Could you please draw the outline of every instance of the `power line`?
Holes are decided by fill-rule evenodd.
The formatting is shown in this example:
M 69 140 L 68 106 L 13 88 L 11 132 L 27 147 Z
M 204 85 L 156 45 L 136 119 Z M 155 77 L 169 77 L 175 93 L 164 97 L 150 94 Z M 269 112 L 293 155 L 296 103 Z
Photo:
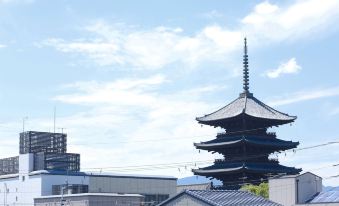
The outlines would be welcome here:
M 165 168 L 167 167 L 172 168 L 181 165 L 186 166 L 184 165 L 188 165 L 204 163 L 210 163 L 214 161 L 215 160 L 203 160 L 201 161 L 180 162 L 177 162 L 167 163 L 140 165 L 121 166 L 115 167 L 117 166 L 105 167 L 85 168 L 81 168 L 84 169 L 101 169 L 99 170 L 106 169 L 143 169 L 147 170 L 147 168 L 152 168 L 150 169 L 157 167 Z M 291 149 L 284 151 L 287 152 L 294 152 L 299 151 L 312 149 L 330 145 L 333 144 L 338 144 L 339 142 L 327 142 L 329 143 L 314 145 L 305 147 L 297 149 Z M 230 158 L 226 160 L 237 161 L 242 161 L 260 157 L 268 156 L 271 154 L 264 153 L 263 154 L 251 155 L 246 157 L 242 157 Z M 273 153 L 270 155 L 277 155 L 280 153 Z
M 141 171 L 159 169 L 166 169 L 182 167 L 195 166 L 202 165 L 210 163 L 214 163 L 215 159 L 210 159 L 212 160 L 203 160 L 191 161 L 179 162 L 161 163 L 151 164 L 139 165 L 117 166 L 92 167 L 86 167 L 81 169 L 92 170 L 104 170 L 102 169 L 113 171 L 126 171 L 130 170 L 134 171 L 136 170 Z M 227 160 L 232 161 L 243 161 L 261 157 L 263 157 L 271 155 L 277 155 L 282 153 L 280 151 L 279 153 L 275 153 L 269 154 L 265 153 L 253 155 L 250 155 L 246 157 L 233 157 L 227 158 Z M 290 149 L 285 151 L 286 153 L 306 150 L 313 149 L 326 146 L 333 144 L 338 144 L 339 142 L 329 142 L 327 143 L 309 146 L 297 149 Z M 26 173 L 22 173 L 19 171 L 20 172 L 15 174 L 28 174 Z M 314 170 L 321 169 L 323 167 L 319 168 L 314 169 Z

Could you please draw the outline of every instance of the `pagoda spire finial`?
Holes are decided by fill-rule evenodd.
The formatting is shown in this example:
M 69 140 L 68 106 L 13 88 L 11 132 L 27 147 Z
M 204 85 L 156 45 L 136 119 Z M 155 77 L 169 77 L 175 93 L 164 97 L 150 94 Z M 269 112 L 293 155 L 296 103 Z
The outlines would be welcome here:
M 243 64 L 244 68 L 243 69 L 243 84 L 244 94 L 249 93 L 249 76 L 248 63 L 247 46 L 247 40 L 245 36 L 244 41 L 244 49 Z

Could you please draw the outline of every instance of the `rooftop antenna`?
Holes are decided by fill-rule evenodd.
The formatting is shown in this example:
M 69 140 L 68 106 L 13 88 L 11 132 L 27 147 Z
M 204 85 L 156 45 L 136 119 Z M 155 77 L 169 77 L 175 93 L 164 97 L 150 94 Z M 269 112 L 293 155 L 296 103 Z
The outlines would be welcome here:
M 247 46 L 247 40 L 245 36 L 244 41 L 244 49 L 243 64 L 244 68 L 243 69 L 243 86 L 244 92 L 245 94 L 249 93 L 249 74 L 248 63 Z
M 23 116 L 22 122 L 23 120 L 22 124 L 23 122 L 23 128 L 22 126 L 23 130 L 23 134 L 25 131 L 25 122 L 28 118 L 26 115 L 24 118 Z
M 60 129 L 62 134 L 65 133 L 62 131 L 65 131 L 63 130 L 68 128 L 61 127 L 57 129 Z

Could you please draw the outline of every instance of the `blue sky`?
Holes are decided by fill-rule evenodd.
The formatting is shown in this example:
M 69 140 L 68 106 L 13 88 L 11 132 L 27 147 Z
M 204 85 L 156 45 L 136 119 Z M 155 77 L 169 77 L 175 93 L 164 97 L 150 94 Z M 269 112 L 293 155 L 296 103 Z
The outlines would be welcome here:
M 53 107 L 57 108 L 56 129 L 63 128 L 68 134 L 69 152 L 81 152 L 82 169 L 89 170 L 93 167 L 110 167 L 210 160 L 218 156 L 204 152 L 198 153 L 192 143 L 212 139 L 219 130 L 197 124 L 195 117 L 212 112 L 236 98 L 242 89 L 241 80 L 243 38 L 247 35 L 249 48 L 250 89 L 256 97 L 282 111 L 299 117 L 292 126 L 287 125 L 271 129 L 278 133 L 278 137 L 287 140 L 299 141 L 301 147 L 339 140 L 339 120 L 338 45 L 339 5 L 338 1 L 204 1 L 95 1 L 74 1 L 0 0 L 0 62 L 1 66 L 0 85 L 0 137 L 2 144 L 0 152 L 1 157 L 18 155 L 18 134 L 22 129 L 22 119 L 27 115 L 26 130 L 36 130 L 53 131 Z M 325 177 L 339 174 L 338 168 L 329 166 L 338 163 L 338 144 L 314 149 L 279 155 L 281 163 L 302 168 Z M 179 177 L 191 175 L 190 170 L 193 166 L 177 168 L 126 172 L 173 175 Z M 323 179 L 326 185 L 339 185 L 339 178 Z

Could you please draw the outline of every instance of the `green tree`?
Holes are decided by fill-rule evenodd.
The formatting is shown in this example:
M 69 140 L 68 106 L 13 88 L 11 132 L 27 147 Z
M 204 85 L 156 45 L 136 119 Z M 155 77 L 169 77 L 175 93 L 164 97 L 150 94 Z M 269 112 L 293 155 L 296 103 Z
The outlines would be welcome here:
M 268 183 L 261 183 L 260 185 L 256 185 L 248 184 L 241 187 L 241 190 L 247 191 L 257 195 L 260 196 L 265 197 L 263 198 L 268 198 L 269 194 L 269 190 Z

